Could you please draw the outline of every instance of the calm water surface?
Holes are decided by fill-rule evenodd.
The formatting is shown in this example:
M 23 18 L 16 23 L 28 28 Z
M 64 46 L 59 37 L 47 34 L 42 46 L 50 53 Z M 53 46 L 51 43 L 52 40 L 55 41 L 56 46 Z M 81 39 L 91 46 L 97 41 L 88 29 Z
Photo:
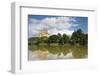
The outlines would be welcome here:
M 63 59 L 74 59 L 87 58 L 88 56 L 88 52 L 86 44 L 85 46 L 77 45 L 69 45 L 65 44 L 67 45 L 49 45 L 51 46 L 45 45 L 37 45 L 39 46 L 35 45 L 30 45 L 28 48 L 28 60 L 32 61 L 33 60 L 48 60 Z

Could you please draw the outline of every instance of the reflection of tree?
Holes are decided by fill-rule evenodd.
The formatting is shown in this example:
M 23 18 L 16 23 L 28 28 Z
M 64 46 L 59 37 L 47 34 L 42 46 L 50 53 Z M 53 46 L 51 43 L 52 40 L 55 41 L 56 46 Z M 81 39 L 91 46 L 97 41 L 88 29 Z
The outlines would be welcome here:
M 72 52 L 73 57 L 76 58 L 83 58 L 87 56 L 87 46 L 75 45 L 49 45 L 51 46 L 45 45 L 39 45 L 41 46 L 34 45 L 36 46 L 32 46 L 31 49 L 33 51 L 39 51 L 40 56 L 42 53 L 43 55 L 51 53 L 52 54 L 59 56 L 64 55 L 62 56 L 66 56 L 68 53 Z M 40 55 L 40 53 L 41 53 L 41 54 Z
M 33 46 L 31 47 L 35 47 L 30 50 L 38 51 L 39 50 L 44 51 L 48 51 L 53 54 L 61 55 L 61 52 L 64 56 L 65 55 L 71 51 L 69 51 L 70 49 L 70 45 L 49 45 L 51 46 L 45 45 L 42 45 L 38 46 Z
M 88 56 L 86 56 L 88 52 L 87 51 L 87 46 L 74 46 L 73 48 L 74 50 L 72 52 L 72 56 L 73 54 L 74 58 L 84 58 Z

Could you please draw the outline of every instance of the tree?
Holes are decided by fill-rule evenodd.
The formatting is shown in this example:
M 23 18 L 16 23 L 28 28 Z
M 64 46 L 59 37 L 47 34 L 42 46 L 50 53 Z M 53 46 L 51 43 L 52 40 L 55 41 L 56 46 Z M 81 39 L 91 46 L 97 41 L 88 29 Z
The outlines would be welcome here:
M 31 45 L 35 44 L 38 45 L 40 41 L 39 37 L 31 37 L 33 38 L 28 38 L 28 44 Z
M 47 39 L 49 38 L 45 37 L 40 37 L 40 43 L 47 43 Z
M 84 39 L 87 46 L 88 42 L 88 34 L 85 34 L 85 39 Z
M 64 44 L 69 42 L 69 37 L 65 34 L 64 33 L 62 37 L 63 41 L 63 45 Z
M 59 32 L 57 35 L 59 39 L 61 38 L 61 34 Z
M 77 32 L 75 30 L 72 34 L 71 39 L 71 43 L 74 44 L 76 43 L 76 38 Z
M 60 44 L 64 44 L 63 38 L 61 37 L 58 42 Z
M 87 39 L 87 35 L 85 35 L 81 29 L 77 29 L 79 30 L 73 32 L 71 37 L 71 41 L 74 45 L 76 43 L 84 45 L 85 43 L 86 45 Z
M 58 43 L 61 44 L 63 43 L 63 41 L 62 37 L 60 33 L 57 34 L 58 38 Z
M 82 39 L 80 43 L 82 45 L 87 45 L 88 43 L 88 34 L 83 34 Z
M 57 35 L 52 35 L 48 38 L 48 42 L 49 44 L 52 43 L 58 43 L 58 39 L 59 40 Z

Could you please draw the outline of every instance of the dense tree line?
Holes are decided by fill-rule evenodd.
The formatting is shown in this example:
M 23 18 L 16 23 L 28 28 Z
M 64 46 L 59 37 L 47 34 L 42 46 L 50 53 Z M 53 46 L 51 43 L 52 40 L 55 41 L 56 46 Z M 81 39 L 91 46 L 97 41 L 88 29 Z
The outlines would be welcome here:
M 76 43 L 83 44 L 81 45 L 87 44 L 88 40 L 88 34 L 84 34 L 84 32 L 80 29 L 76 30 L 78 31 L 74 31 L 71 37 L 71 41 L 74 45 Z
M 38 37 L 29 38 L 28 43 L 29 45 L 34 44 L 39 45 L 41 43 L 45 43 L 49 45 L 54 43 L 57 44 L 61 45 L 64 44 L 69 44 L 67 43 L 72 44 L 74 44 L 87 45 L 88 41 L 88 34 L 86 34 L 80 29 L 77 30 L 72 33 L 72 36 L 69 37 L 69 36 L 65 34 L 61 35 L 59 32 L 57 35 L 52 35 L 47 38 L 48 37 L 40 37 L 42 38 Z

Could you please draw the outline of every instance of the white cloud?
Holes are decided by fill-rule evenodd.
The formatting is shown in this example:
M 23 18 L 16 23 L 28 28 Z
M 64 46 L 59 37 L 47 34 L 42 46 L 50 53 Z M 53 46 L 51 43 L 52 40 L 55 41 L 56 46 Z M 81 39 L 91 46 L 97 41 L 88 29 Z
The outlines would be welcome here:
M 71 35 L 74 30 L 69 30 L 69 28 L 73 27 L 77 27 L 78 25 L 79 24 L 74 24 L 75 20 L 76 22 L 75 18 L 71 17 L 47 17 L 41 20 L 39 20 L 33 19 L 33 18 L 29 20 L 29 37 L 34 36 L 38 36 L 39 33 L 44 30 L 48 30 L 48 31 L 50 35 L 60 33 L 62 34 L 65 33 L 69 35 Z
M 64 30 L 58 31 L 57 29 L 53 29 L 48 31 L 50 35 L 56 34 L 60 33 L 61 35 L 65 34 L 70 35 L 75 31 L 73 30 Z

